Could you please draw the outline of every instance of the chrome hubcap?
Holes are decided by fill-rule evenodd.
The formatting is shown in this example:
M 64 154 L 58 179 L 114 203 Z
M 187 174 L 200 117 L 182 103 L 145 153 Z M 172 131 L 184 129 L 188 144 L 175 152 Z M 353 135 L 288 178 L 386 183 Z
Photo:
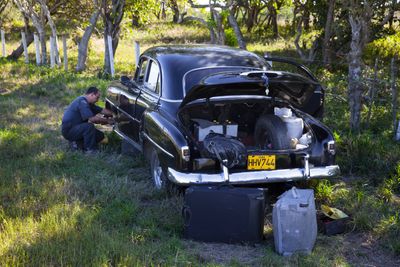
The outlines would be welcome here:
M 153 156 L 155 157 L 153 161 L 153 169 L 152 171 L 153 175 L 153 179 L 155 186 L 157 189 L 161 189 L 162 187 L 162 169 L 160 165 L 160 163 L 158 159 L 157 155 Z

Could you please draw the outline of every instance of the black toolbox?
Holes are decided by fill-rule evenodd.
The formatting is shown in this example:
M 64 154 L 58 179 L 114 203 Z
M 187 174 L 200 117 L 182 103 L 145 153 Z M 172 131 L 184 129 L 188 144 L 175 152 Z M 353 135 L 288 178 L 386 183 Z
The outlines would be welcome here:
M 210 242 L 237 243 L 256 243 L 261 241 L 263 237 L 264 215 L 265 204 L 264 197 L 264 190 L 257 188 L 241 188 L 224 185 L 222 186 L 191 186 L 186 190 L 184 200 L 184 206 L 182 212 L 184 220 L 184 234 L 185 238 L 201 241 Z

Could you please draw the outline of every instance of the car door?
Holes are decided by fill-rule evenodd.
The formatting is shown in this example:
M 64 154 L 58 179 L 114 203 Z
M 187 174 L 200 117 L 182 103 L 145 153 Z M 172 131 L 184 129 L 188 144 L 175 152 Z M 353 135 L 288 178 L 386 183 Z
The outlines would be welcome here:
M 126 90 L 119 92 L 118 101 L 118 124 L 117 124 L 119 132 L 133 141 L 138 144 L 139 142 L 138 135 L 139 137 L 139 130 L 140 124 L 137 120 L 135 115 L 136 111 L 136 103 L 137 99 L 141 93 L 143 85 L 144 78 L 146 73 L 149 60 L 143 56 L 136 70 L 135 76 L 130 85 Z
M 152 110 L 156 109 L 160 97 L 161 85 L 161 74 L 159 66 L 155 60 L 149 58 L 148 63 L 147 70 L 143 78 L 143 82 L 141 86 L 141 91 L 137 99 L 136 104 L 135 117 L 137 122 L 141 124 L 143 113 L 148 109 Z

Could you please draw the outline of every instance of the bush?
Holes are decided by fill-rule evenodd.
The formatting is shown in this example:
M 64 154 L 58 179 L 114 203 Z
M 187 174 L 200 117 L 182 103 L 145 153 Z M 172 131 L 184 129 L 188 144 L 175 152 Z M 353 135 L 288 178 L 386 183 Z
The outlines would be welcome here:
M 400 54 L 400 32 L 395 33 L 395 34 L 383 37 L 379 39 L 375 40 L 367 45 L 366 48 L 365 53 L 367 57 L 373 58 L 378 56 L 384 58 L 388 59 Z
M 337 138 L 338 148 L 338 163 L 341 167 L 344 173 L 364 175 L 370 178 L 374 185 L 380 184 L 384 178 L 389 176 L 400 157 L 400 154 L 390 137 L 368 133 L 363 133 L 356 136 L 350 133 Z
M 231 28 L 227 28 L 229 29 L 225 29 L 226 41 L 226 45 L 234 47 L 238 46 L 238 42 L 235 34 L 233 29 Z

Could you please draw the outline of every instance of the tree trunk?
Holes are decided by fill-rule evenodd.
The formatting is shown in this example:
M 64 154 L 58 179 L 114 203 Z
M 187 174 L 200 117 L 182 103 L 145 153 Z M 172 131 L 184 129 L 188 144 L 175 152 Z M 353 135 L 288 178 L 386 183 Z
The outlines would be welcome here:
M 252 6 L 248 8 L 246 20 L 246 27 L 248 32 L 251 32 L 256 22 L 257 12 L 256 7 Z
M 362 76 L 361 62 L 362 48 L 362 39 L 361 32 L 362 24 L 359 17 L 354 17 L 353 15 L 349 15 L 349 20 L 351 28 L 352 34 L 351 45 L 351 49 L 349 53 L 348 86 L 348 93 L 350 112 L 350 126 L 353 131 L 359 132 L 361 119 L 360 112 L 361 114 L 361 104 L 363 87 L 361 82 Z
M 166 10 L 165 3 L 163 0 L 161 3 L 161 19 L 164 20 L 166 19 Z
M 46 40 L 46 36 L 44 28 L 40 27 L 36 30 L 38 30 L 39 40 L 40 40 L 41 52 L 41 64 L 46 64 L 47 60 L 47 53 Z
M 180 13 L 178 4 L 176 0 L 171 0 L 170 3 L 170 7 L 173 13 L 173 23 L 178 23 L 178 22 L 180 18 Z
M 307 32 L 310 28 L 310 12 L 308 8 L 304 8 L 303 11 L 303 15 L 302 17 L 304 28 Z
M 278 28 L 277 15 L 277 11 L 272 2 L 269 6 L 268 4 L 269 16 L 269 23 L 271 23 L 273 32 L 273 38 L 278 38 L 279 36 Z
M 230 8 L 228 19 L 230 24 L 234 31 L 240 48 L 246 50 L 246 42 L 245 42 L 241 31 L 236 19 L 235 19 L 233 10 L 231 9 Z
M 88 44 L 94 28 L 96 24 L 101 10 L 100 9 L 96 9 L 93 13 L 90 19 L 89 23 L 90 23 L 86 28 L 84 33 L 79 43 L 78 48 L 78 58 L 77 62 L 76 69 L 77 72 L 82 71 L 86 69 L 86 62 L 88 50 Z
M 54 39 L 55 44 L 54 49 L 55 49 L 54 53 L 55 52 L 54 56 L 56 60 L 56 64 L 60 65 L 59 49 L 57 41 L 57 32 L 55 24 L 52 18 L 51 17 L 50 12 L 45 1 L 43 0 L 36 0 L 40 3 L 43 14 L 46 17 L 52 32 L 52 35 Z M 41 20 L 44 21 L 44 20 L 45 19 Z
M 215 44 L 216 40 L 216 35 L 214 30 L 213 27 L 208 24 L 204 19 L 192 16 L 188 16 L 183 18 L 182 23 L 184 23 L 188 21 L 197 21 L 204 25 L 204 26 L 208 27 L 208 28 L 210 32 L 210 42 L 211 44 Z
M 222 23 L 222 19 L 220 14 L 217 10 L 213 9 L 212 8 L 212 13 L 214 20 L 216 24 L 216 28 L 217 32 L 216 31 L 217 41 L 216 39 L 217 44 L 224 45 L 226 40 L 225 40 L 226 38 L 224 30 Z
M 329 0 L 329 4 L 327 14 L 327 20 L 325 26 L 325 31 L 323 43 L 323 63 L 328 66 L 331 62 L 330 40 L 331 36 L 331 32 L 334 19 L 334 12 L 335 4 L 336 0 Z
M 302 34 L 302 19 L 299 20 L 297 27 L 297 31 L 296 36 L 294 42 L 296 49 L 296 51 L 302 60 L 306 60 L 306 57 L 302 49 L 299 44 L 299 41 Z
M 112 39 L 112 50 L 114 56 L 115 52 L 118 46 L 119 41 L 120 29 L 120 25 L 124 12 L 125 0 L 112 0 L 112 5 L 111 10 L 108 10 L 107 0 L 102 0 L 102 4 L 104 27 L 104 41 L 105 45 L 104 62 L 104 72 L 107 74 L 111 74 L 111 67 L 110 62 L 107 36 L 110 35 Z

